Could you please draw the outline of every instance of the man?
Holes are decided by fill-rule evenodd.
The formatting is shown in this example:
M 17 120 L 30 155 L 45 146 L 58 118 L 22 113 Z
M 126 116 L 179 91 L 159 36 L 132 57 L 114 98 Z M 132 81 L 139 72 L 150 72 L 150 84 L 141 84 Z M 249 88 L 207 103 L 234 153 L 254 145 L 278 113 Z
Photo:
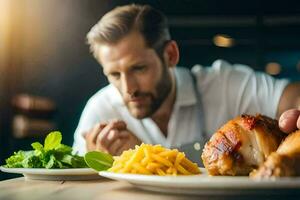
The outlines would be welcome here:
M 283 111 L 299 106 L 300 88 L 300 83 L 289 83 L 285 80 L 277 80 L 263 73 L 255 73 L 251 68 L 241 65 L 233 65 L 221 60 L 216 60 L 210 68 L 204 68 L 199 65 L 194 66 L 191 71 L 185 68 L 175 67 L 179 60 L 179 50 L 177 44 L 170 36 L 165 15 L 149 6 L 128 5 L 116 8 L 102 17 L 100 21 L 91 29 L 87 36 L 92 52 L 97 60 L 102 66 L 103 71 L 109 80 L 110 84 L 95 94 L 88 102 L 83 112 L 75 134 L 74 150 L 81 154 L 93 150 L 105 151 L 113 155 L 119 155 L 123 151 L 143 142 L 179 148 L 195 159 L 199 159 L 200 151 L 205 141 L 223 124 L 230 119 L 243 113 L 255 114 L 260 113 L 273 117 L 279 117 Z M 290 132 L 300 126 L 300 111 L 295 109 L 284 114 L 280 119 L 283 130 Z

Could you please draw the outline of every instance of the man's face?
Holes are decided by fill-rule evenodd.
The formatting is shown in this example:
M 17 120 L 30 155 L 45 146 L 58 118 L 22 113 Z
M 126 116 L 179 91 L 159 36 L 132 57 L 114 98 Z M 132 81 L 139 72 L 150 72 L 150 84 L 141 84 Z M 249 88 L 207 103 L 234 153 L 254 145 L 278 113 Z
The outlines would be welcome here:
M 172 83 L 169 70 L 167 66 L 161 60 L 156 53 L 154 49 L 147 47 L 143 38 L 139 33 L 134 32 L 124 38 L 116 44 L 102 45 L 98 51 L 98 57 L 103 67 L 104 74 L 108 77 L 109 82 L 113 84 L 118 89 L 121 94 L 125 104 L 132 115 L 139 119 L 149 117 L 156 112 L 171 91 Z

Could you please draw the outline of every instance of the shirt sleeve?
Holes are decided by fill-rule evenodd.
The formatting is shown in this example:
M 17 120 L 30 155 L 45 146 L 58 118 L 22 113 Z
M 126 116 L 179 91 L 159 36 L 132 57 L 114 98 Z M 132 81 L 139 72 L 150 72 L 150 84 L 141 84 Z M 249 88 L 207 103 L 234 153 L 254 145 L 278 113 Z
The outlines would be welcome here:
M 221 78 L 223 83 L 223 88 L 225 92 L 225 100 L 228 108 L 227 112 L 231 113 L 232 116 L 236 116 L 244 113 L 251 114 L 261 113 L 270 117 L 275 118 L 280 98 L 284 90 L 288 83 L 288 80 L 284 79 L 276 79 L 265 73 L 260 72 L 256 72 L 251 68 L 245 65 L 238 64 L 232 65 L 224 61 L 218 61 L 213 64 L 221 68 L 222 74 Z
M 95 124 L 100 123 L 107 122 L 113 119 L 119 119 L 120 117 L 118 111 L 114 106 L 114 102 L 118 102 L 119 101 L 115 92 L 111 87 L 106 87 L 102 89 L 89 99 L 82 113 L 80 118 L 79 123 L 75 131 L 74 135 L 73 152 L 83 156 L 86 152 L 86 143 L 84 138 L 84 134 L 90 130 Z
M 100 121 L 100 117 L 95 110 L 96 105 L 95 104 L 95 100 L 94 102 L 91 98 L 87 103 L 81 115 L 78 126 L 77 127 L 74 134 L 73 153 L 75 153 L 79 155 L 84 155 L 86 152 L 86 143 L 84 137 L 85 132 L 86 132 L 92 128 L 96 123 Z

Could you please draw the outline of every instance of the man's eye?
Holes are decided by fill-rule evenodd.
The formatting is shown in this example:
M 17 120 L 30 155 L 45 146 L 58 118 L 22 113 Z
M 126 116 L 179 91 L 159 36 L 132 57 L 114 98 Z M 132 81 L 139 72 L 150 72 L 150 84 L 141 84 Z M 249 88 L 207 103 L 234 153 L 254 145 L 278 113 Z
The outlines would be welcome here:
M 135 68 L 134 66 L 134 71 L 138 71 L 141 72 L 146 70 L 146 66 L 136 66 Z
M 119 79 L 120 77 L 120 73 L 114 72 L 115 73 L 110 73 L 109 76 L 115 79 Z

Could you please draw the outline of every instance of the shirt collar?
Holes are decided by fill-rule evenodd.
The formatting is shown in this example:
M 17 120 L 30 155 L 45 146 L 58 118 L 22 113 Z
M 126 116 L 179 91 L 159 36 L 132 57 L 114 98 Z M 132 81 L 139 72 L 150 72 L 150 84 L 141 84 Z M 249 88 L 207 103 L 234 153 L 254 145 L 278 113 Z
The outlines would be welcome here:
M 181 67 L 177 67 L 175 68 L 176 90 L 176 95 L 175 106 L 187 106 L 192 105 L 197 103 L 197 97 L 195 91 L 193 80 L 191 73 L 191 72 L 189 69 Z
M 119 91 L 114 85 L 110 84 L 108 85 L 109 89 L 109 93 L 108 96 L 111 103 L 112 104 L 116 105 L 117 106 L 123 106 L 125 105 L 122 97 Z

